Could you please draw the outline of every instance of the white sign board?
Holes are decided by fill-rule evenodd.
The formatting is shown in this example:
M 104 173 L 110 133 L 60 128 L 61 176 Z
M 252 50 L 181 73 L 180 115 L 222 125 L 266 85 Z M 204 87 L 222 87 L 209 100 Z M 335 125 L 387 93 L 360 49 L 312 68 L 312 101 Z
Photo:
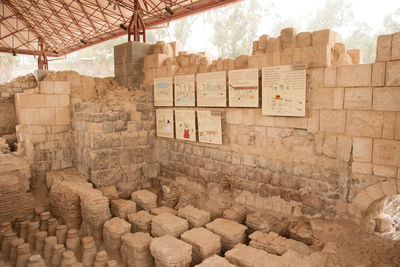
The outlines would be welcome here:
M 196 141 L 196 130 L 195 115 L 195 111 L 193 110 L 175 110 L 175 123 L 176 139 L 183 140 L 192 141 Z
M 252 69 L 248 69 L 234 70 L 229 71 L 229 106 L 234 107 L 259 107 L 259 86 L 258 71 L 257 67 Z
M 287 65 L 283 66 L 278 66 L 262 68 L 262 115 L 287 116 L 305 116 L 306 92 L 306 69 L 293 70 L 291 65 Z
M 172 77 L 168 77 L 166 78 L 160 78 L 154 79 L 154 106 L 173 106 L 173 86 Z
M 171 109 L 156 109 L 156 124 L 157 136 L 161 137 L 174 138 L 174 123 L 173 110 Z
M 221 115 L 219 111 L 197 111 L 198 124 L 199 138 L 199 142 L 217 144 L 222 144 L 222 136 L 221 119 Z
M 175 106 L 195 106 L 195 76 L 193 75 L 186 75 L 182 76 L 175 76 L 174 80 L 175 84 Z
M 210 107 L 226 107 L 226 76 L 224 71 L 222 72 L 214 72 L 197 74 L 196 83 L 197 81 L 197 106 Z

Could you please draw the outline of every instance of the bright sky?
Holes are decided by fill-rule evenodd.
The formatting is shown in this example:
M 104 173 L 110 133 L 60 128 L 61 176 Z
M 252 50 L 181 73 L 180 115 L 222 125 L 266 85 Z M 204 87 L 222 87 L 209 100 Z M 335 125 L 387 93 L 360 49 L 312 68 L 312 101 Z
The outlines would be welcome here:
M 365 22 L 369 24 L 374 32 L 382 30 L 383 26 L 383 20 L 385 15 L 394 11 L 395 9 L 400 8 L 400 0 L 381 0 L 377 1 L 367 0 L 348 0 L 347 2 L 352 5 L 355 20 Z M 278 14 L 281 18 L 290 17 L 296 19 L 301 19 L 310 16 L 314 16 L 315 12 L 325 4 L 325 0 L 305 0 L 301 1 L 297 0 L 260 0 L 260 3 L 266 4 L 273 1 L 273 15 Z M 200 51 L 207 50 L 211 55 L 215 57 L 215 48 L 210 47 L 210 42 L 206 40 L 209 39 L 211 29 L 204 29 L 201 20 L 197 20 L 193 27 L 193 32 L 197 33 L 192 35 L 192 37 L 188 44 L 187 49 L 191 51 Z M 266 21 L 262 21 L 263 28 L 259 34 L 270 34 L 273 23 L 268 17 Z M 349 28 L 344 28 L 339 31 L 340 36 L 344 38 L 348 36 L 351 33 Z

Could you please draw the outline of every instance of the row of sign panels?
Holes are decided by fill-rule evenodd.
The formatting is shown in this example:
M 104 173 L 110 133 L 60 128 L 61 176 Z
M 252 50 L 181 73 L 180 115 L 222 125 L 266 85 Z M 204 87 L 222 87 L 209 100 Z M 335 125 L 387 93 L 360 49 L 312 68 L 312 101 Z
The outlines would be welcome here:
M 191 107 L 195 106 L 204 107 L 227 107 L 226 79 L 225 72 L 219 72 L 203 73 L 195 75 L 188 75 L 154 79 L 154 106 L 182 106 Z M 262 115 L 287 116 L 305 116 L 305 97 L 306 75 L 305 69 L 295 70 L 289 65 L 285 66 L 279 66 L 262 68 Z M 259 107 L 259 87 L 258 68 L 251 69 L 233 70 L 229 71 L 229 107 Z
M 162 109 L 156 109 L 156 122 L 157 136 L 160 137 L 175 138 L 180 140 L 193 141 L 197 141 L 197 133 L 198 131 L 198 140 L 199 142 L 215 144 L 222 144 L 222 139 L 221 116 L 219 111 L 204 111 L 184 110 Z M 197 113 L 197 132 L 196 130 L 196 112 Z M 175 121 L 174 118 L 174 113 L 175 115 Z
M 159 78 L 154 80 L 154 102 L 155 106 L 196 106 L 195 87 L 195 81 L 197 86 L 197 106 L 206 107 L 226 107 L 227 102 L 226 85 L 226 79 L 225 72 L 214 72 L 208 73 L 197 74 L 196 80 L 194 75 L 174 76 L 176 77 Z M 229 71 L 229 105 L 236 107 L 259 107 L 259 102 L 258 69 L 246 69 L 242 70 Z M 175 90 L 173 96 L 173 83 Z

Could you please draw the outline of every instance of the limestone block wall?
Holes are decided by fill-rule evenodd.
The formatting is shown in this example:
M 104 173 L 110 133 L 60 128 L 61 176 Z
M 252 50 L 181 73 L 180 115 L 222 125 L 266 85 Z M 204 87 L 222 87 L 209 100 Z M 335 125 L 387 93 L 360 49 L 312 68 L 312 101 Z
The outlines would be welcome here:
M 131 89 L 135 88 L 139 88 L 143 80 L 144 75 L 143 70 L 144 56 L 152 53 L 153 47 L 152 45 L 146 43 L 136 42 L 128 42 L 114 47 L 114 72 L 115 80 L 127 88 Z
M 74 154 L 74 166 L 91 182 L 98 188 L 106 186 L 116 186 L 118 191 L 129 195 L 133 191 L 145 185 L 150 186 L 151 179 L 158 176 L 159 166 L 154 148 L 155 140 L 154 136 L 155 128 L 151 94 L 143 90 L 129 90 L 111 78 L 98 78 L 80 75 L 72 71 L 63 71 L 48 74 L 44 79 L 51 81 L 64 81 L 69 82 L 71 91 L 71 105 L 72 147 Z
M 345 50 L 344 45 L 336 42 L 337 34 L 329 29 L 310 33 L 298 33 L 293 29 L 283 29 L 278 39 L 265 35 L 253 44 L 253 56 L 242 55 L 234 59 L 218 59 L 211 62 L 204 53 L 192 54 L 181 52 L 174 56 L 161 52 L 166 50 L 166 43 L 160 42 L 154 46 L 154 53 L 144 58 L 145 85 L 151 86 L 154 78 L 208 72 L 279 65 L 298 64 L 307 66 L 306 117 L 278 117 L 261 115 L 261 108 L 209 108 L 223 112 L 223 146 L 178 141 L 173 139 L 158 138 L 161 172 L 168 180 L 197 195 L 200 199 L 199 204 L 213 210 L 224 196 L 252 208 L 273 210 L 287 214 L 313 216 L 318 214 L 359 219 L 373 200 L 383 196 L 382 185 L 397 184 L 392 193 L 399 190 L 400 169 L 400 33 L 378 37 L 377 60 L 372 64 L 360 64 L 360 50 Z M 375 184 L 379 194 L 373 193 L 369 188 Z
M 25 76 L 19 77 L 7 83 L 0 85 L 0 136 L 2 135 L 15 133 L 15 128 L 17 123 L 16 119 L 14 99 L 14 94 L 23 92 L 23 91 L 28 89 L 35 88 L 37 84 L 33 75 L 31 74 Z
M 72 138 L 70 116 L 70 87 L 68 82 L 58 81 L 41 81 L 36 89 L 27 90 L 23 93 L 16 93 L 15 98 L 17 121 L 17 135 L 20 145 L 23 149 L 25 159 L 29 162 L 32 173 L 32 187 L 44 185 L 46 171 L 67 168 L 73 166 Z
M 145 102 L 150 102 L 149 97 L 143 97 L 136 94 L 130 108 L 126 110 L 102 110 L 101 105 L 97 103 L 76 103 L 74 106 L 74 115 L 73 119 L 74 133 L 77 155 L 77 166 L 80 171 L 85 174 L 96 187 L 112 186 L 129 187 L 133 191 L 138 188 L 149 178 L 157 177 L 158 173 L 158 165 L 153 158 L 152 148 L 151 143 L 154 138 L 154 132 L 150 133 L 154 126 L 153 117 L 146 109 L 152 105 Z

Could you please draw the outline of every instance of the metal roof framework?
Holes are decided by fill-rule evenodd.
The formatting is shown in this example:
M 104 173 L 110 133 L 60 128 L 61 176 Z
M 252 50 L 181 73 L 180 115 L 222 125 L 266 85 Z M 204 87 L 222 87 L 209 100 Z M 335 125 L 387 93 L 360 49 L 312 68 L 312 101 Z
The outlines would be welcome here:
M 135 10 L 134 0 L 5 0 L 1 0 L 0 7 L 0 52 L 5 52 L 40 56 L 42 45 L 44 56 L 57 57 L 127 34 L 127 31 L 121 28 L 121 24 L 128 26 Z M 146 30 L 159 27 L 171 21 L 230 4 L 242 1 L 243 0 L 138 0 Z M 174 11 L 170 14 L 167 9 Z

